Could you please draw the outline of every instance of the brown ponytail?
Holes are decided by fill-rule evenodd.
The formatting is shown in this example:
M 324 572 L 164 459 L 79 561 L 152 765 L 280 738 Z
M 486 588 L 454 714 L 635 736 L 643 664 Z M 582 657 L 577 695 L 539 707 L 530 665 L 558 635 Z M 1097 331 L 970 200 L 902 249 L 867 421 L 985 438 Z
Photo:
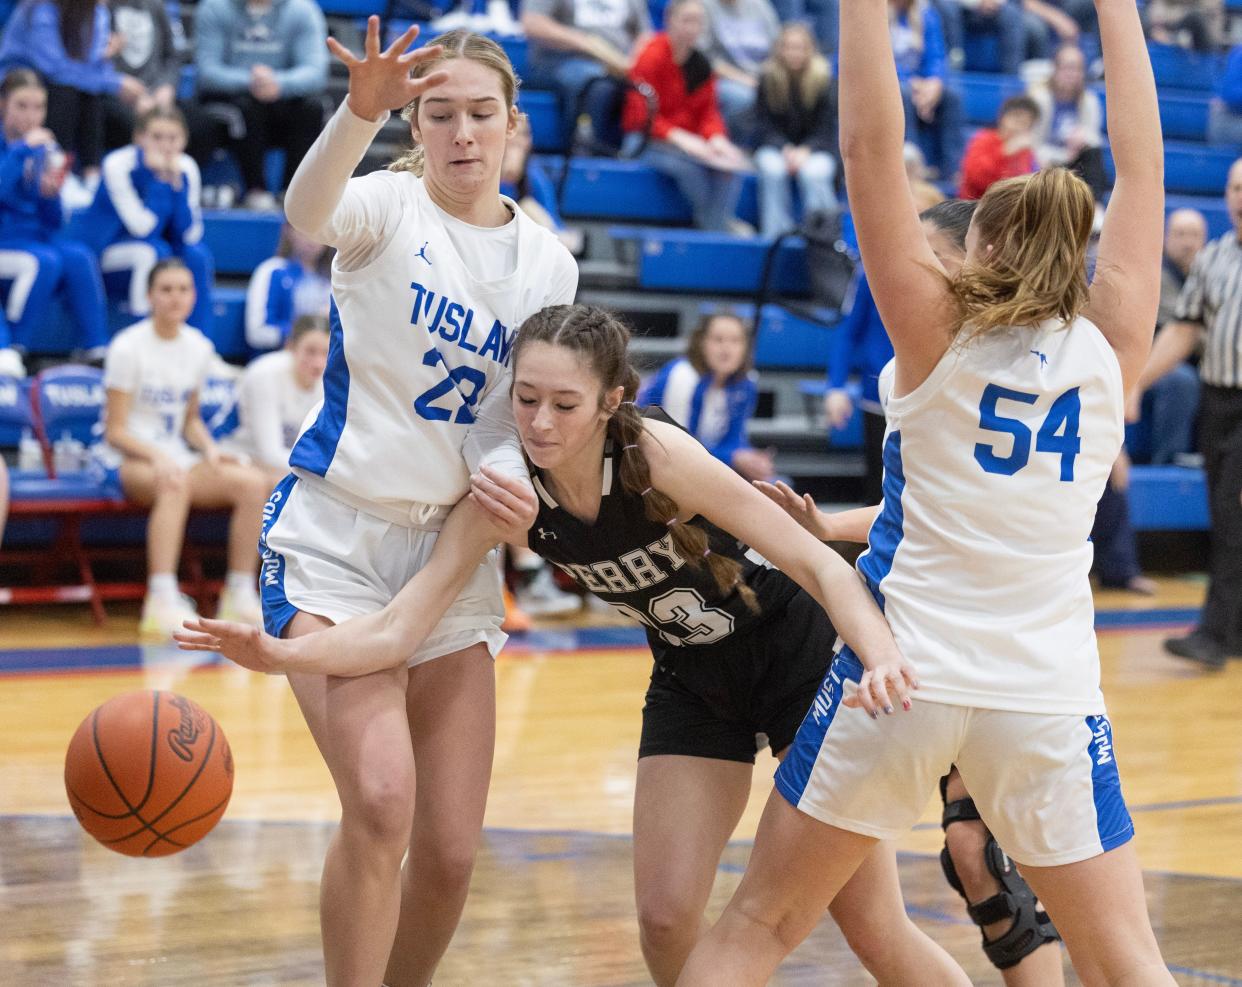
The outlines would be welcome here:
M 1054 318 L 1068 324 L 1081 312 L 1089 299 L 1086 269 L 1087 249 L 1094 219 L 1095 202 L 1087 184 L 1064 168 L 1047 168 L 1032 175 L 1002 180 L 989 187 L 976 208 L 973 221 L 978 233 L 980 248 L 991 247 L 947 281 L 959 309 L 951 330 L 956 337 L 965 329 L 971 337 L 1006 326 L 1029 326 Z
M 741 565 L 731 558 L 709 551 L 708 535 L 702 528 L 679 521 L 679 506 L 671 497 L 651 486 L 649 465 L 639 443 L 644 431 L 643 419 L 634 403 L 640 377 L 628 359 L 629 329 L 619 317 L 602 308 L 583 305 L 561 305 L 544 308 L 524 321 L 513 349 L 512 363 L 516 369 L 525 345 L 540 341 L 572 350 L 591 368 L 601 382 L 601 407 L 604 393 L 622 386 L 622 402 L 612 413 L 608 423 L 608 436 L 622 449 L 620 478 L 624 491 L 642 497 L 646 518 L 667 526 L 677 552 L 690 568 L 706 566 L 721 593 L 726 595 L 735 588 L 750 609 L 759 610 L 753 591 L 741 578 Z

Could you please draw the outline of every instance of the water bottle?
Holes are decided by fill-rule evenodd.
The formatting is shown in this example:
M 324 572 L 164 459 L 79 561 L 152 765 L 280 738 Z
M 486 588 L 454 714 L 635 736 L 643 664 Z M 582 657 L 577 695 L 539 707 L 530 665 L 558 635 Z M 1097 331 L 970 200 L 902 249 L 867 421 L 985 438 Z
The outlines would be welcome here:
M 66 430 L 53 445 L 53 462 L 55 473 L 59 476 L 80 471 L 82 466 L 82 455 L 83 445 Z
M 19 442 L 18 461 L 18 469 L 24 471 L 32 471 L 43 472 L 44 466 L 42 448 L 30 428 L 24 428 Z

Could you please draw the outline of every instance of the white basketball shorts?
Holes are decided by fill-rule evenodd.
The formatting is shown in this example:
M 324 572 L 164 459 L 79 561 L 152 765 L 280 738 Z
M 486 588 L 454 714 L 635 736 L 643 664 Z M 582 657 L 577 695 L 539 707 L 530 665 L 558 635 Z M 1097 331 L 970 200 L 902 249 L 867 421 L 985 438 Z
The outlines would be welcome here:
M 335 623 L 381 610 L 429 560 L 439 533 L 393 524 L 343 503 L 291 474 L 278 483 L 266 504 L 259 548 L 261 556 L 260 580 L 265 629 L 278 638 L 298 610 L 321 616 Z M 504 609 L 496 552 L 492 550 L 479 565 L 472 578 L 408 663 L 410 667 L 482 642 L 495 658 L 508 637 L 500 630 Z
M 912 709 L 872 719 L 862 710 L 840 705 L 862 675 L 862 664 L 846 646 L 834 660 L 820 690 L 776 776 L 776 787 L 794 807 L 827 824 L 880 839 L 897 839 L 919 819 L 940 778 L 955 763 L 982 818 L 1004 851 L 1018 863 L 1033 866 L 1054 866 L 1086 860 L 1128 842 L 1135 831 L 1121 791 L 1110 724 L 1106 714 L 1087 716 L 1012 712 L 918 701 L 916 692 Z

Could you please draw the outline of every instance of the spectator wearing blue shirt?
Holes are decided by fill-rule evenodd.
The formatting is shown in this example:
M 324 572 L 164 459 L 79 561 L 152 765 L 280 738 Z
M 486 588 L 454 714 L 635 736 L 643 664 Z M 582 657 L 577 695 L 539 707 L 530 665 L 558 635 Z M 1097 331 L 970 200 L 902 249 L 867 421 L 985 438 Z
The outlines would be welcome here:
M 667 364 L 641 388 L 637 401 L 641 405 L 658 405 L 702 443 L 710 453 L 749 480 L 771 480 L 775 477 L 771 452 L 750 448 L 747 439 L 747 426 L 755 411 L 758 396 L 757 377 L 752 368 L 753 350 L 750 334 L 742 319 L 732 313 L 716 313 L 704 317 L 691 335 L 686 355 Z
M 18 66 L 36 70 L 47 82 L 47 125 L 63 149 L 76 156 L 76 164 L 87 177 L 92 177 L 104 153 L 104 96 L 114 96 L 131 106 L 147 95 L 146 86 L 134 76 L 117 71 L 110 58 L 110 15 L 105 3 L 80 0 L 23 0 L 11 17 L 0 40 L 0 75 Z
M 936 169 L 940 177 L 948 178 L 953 175 L 964 153 L 963 112 L 960 95 L 947 84 L 946 46 L 940 14 L 928 0 L 889 0 L 890 35 L 906 113 L 906 138 L 916 140 L 924 150 L 929 166 Z
M 6 259 L 1 277 L 12 278 L 8 296 L 8 314 L 13 323 L 14 343 L 29 346 L 36 328 L 41 324 L 54 292 L 62 288 L 79 332 L 79 344 L 85 359 L 101 359 L 108 339 L 103 281 L 94 255 L 88 246 L 64 236 L 60 190 L 67 171 L 67 157 L 44 124 L 47 93 L 37 74 L 27 69 L 12 70 L 0 84 L 0 111 L 3 132 L 0 141 L 0 252 Z
M 154 107 L 140 116 L 134 128 L 133 143 L 110 153 L 104 158 L 101 183 L 90 207 L 74 219 L 74 234 L 96 252 L 108 286 L 125 298 L 128 314 L 140 319 L 149 313 L 147 281 L 157 262 L 172 256 L 179 257 L 193 274 L 197 300 L 187 322 L 207 335 L 211 330 L 214 269 L 212 254 L 202 242 L 203 228 L 200 204 L 201 180 L 196 162 L 184 152 L 187 138 L 186 122 L 177 107 Z
M 262 262 L 254 271 L 247 290 L 245 313 L 245 333 L 247 345 L 256 350 L 273 350 L 285 345 L 295 322 L 302 316 L 327 317 L 329 313 L 331 288 L 330 279 L 331 254 L 326 246 L 285 224 L 275 256 Z
M 201 0 L 195 17 L 195 48 L 199 93 L 203 100 L 232 104 L 244 119 L 244 139 L 229 139 L 239 162 L 249 208 L 269 210 L 276 207 L 275 197 L 264 187 L 264 156 L 268 149 L 278 147 L 285 151 L 283 189 L 319 133 L 324 117 L 323 97 L 327 79 L 326 25 L 320 8 L 311 0 Z
M 1224 70 L 1218 83 L 1215 97 L 1210 104 L 1207 135 L 1210 143 L 1242 147 L 1242 44 L 1231 49 Z

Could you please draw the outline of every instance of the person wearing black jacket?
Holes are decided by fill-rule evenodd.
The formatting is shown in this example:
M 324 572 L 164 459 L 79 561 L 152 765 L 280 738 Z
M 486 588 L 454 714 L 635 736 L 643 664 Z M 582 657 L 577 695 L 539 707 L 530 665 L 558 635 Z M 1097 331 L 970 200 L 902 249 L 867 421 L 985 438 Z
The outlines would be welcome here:
M 810 30 L 800 22 L 784 25 L 771 58 L 763 65 L 755 107 L 759 147 L 754 156 L 759 175 L 760 218 L 762 235 L 772 238 L 794 227 L 791 188 L 792 181 L 797 181 L 803 212 L 837 208 L 834 182 L 837 171 L 837 91 L 829 63 L 818 50 Z

